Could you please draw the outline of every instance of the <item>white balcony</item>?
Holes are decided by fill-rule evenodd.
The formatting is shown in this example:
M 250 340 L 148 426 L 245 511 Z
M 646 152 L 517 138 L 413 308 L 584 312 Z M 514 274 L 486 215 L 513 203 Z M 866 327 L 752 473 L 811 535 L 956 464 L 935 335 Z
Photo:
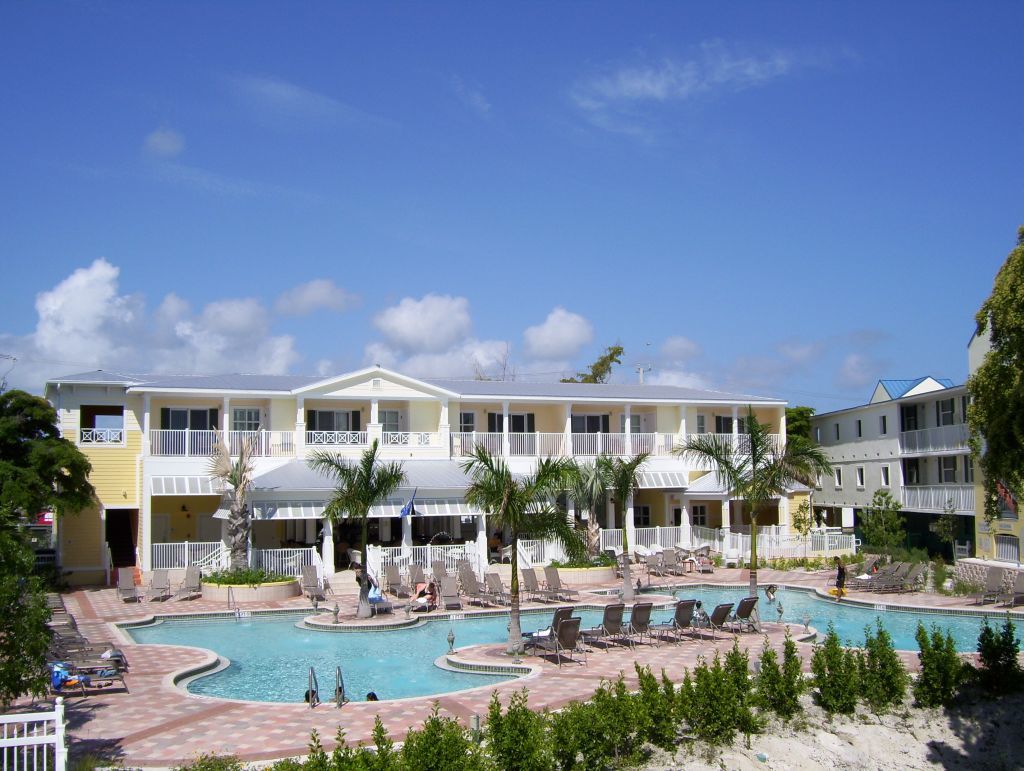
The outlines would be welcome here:
M 326 447 L 330 448 L 351 446 L 362 447 L 369 445 L 368 435 L 367 431 L 337 431 L 315 430 L 306 432 L 306 445 L 319 449 Z
M 677 438 L 675 434 L 641 433 L 628 434 L 622 433 L 609 434 L 601 433 L 533 433 L 511 432 L 507 434 L 509 447 L 505 448 L 505 434 L 496 432 L 452 432 L 451 437 L 451 452 L 453 457 L 463 457 L 469 455 L 477 445 L 482 445 L 491 455 L 537 457 L 583 457 L 603 455 L 619 455 L 626 456 L 647 452 L 653 455 L 665 456 L 670 454 Z
M 82 428 L 79 432 L 79 444 L 92 446 L 97 445 L 124 445 L 124 428 Z
M 387 431 L 382 433 L 382 445 L 387 446 L 411 447 L 416 448 L 441 447 L 441 443 L 440 434 L 436 432 L 393 432 Z
M 906 486 L 902 487 L 902 505 L 905 510 L 941 513 L 951 504 L 957 514 L 966 515 L 971 515 L 975 513 L 975 498 L 973 485 L 963 485 L 947 484 L 945 485 L 928 485 Z
M 969 432 L 966 424 L 953 425 L 928 428 L 913 431 L 901 432 L 899 436 L 900 452 L 904 455 L 921 455 L 933 453 L 944 453 L 967 452 Z
M 155 456 L 190 457 L 206 457 L 211 455 L 222 435 L 220 431 L 204 430 L 200 431 L 184 430 L 150 430 L 150 455 Z M 293 431 L 228 431 L 227 442 L 232 455 L 237 455 L 244 443 L 251 443 L 255 455 L 265 457 L 290 457 L 295 455 L 295 435 Z

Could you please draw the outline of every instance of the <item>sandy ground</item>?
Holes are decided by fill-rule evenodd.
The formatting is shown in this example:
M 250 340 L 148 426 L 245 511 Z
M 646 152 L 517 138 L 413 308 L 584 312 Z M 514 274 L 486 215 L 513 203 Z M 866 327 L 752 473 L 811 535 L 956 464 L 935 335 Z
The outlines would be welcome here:
M 949 711 L 906 708 L 881 716 L 859 710 L 853 717 L 836 717 L 831 720 L 805 696 L 805 714 L 796 718 L 788 725 L 777 721 L 770 723 L 763 734 L 751 737 L 749 750 L 740 736 L 732 747 L 709 751 L 705 745 L 681 750 L 673 756 L 658 750 L 644 769 L 777 769 L 782 770 L 839 769 L 860 771 L 864 769 L 1024 769 L 1024 732 L 1020 723 L 1024 715 L 1024 693 L 1000 700 L 965 703 Z

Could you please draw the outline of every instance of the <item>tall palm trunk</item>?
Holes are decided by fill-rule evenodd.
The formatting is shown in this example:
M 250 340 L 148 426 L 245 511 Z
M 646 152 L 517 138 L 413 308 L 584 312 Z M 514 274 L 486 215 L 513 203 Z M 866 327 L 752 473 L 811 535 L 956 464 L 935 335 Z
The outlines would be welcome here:
M 758 564 L 757 561 L 757 518 L 752 513 L 751 518 L 751 555 L 749 575 L 749 596 L 756 597 L 758 592 L 757 571 Z
M 356 616 L 357 619 L 363 619 L 372 617 L 372 611 L 369 601 L 369 578 L 367 561 L 368 535 L 368 519 L 364 516 L 362 519 L 361 536 L 361 555 L 362 563 L 361 568 L 359 597 Z
M 229 546 L 230 570 L 243 570 L 249 567 L 249 555 L 248 546 L 250 526 L 247 504 L 239 505 L 233 501 L 229 510 L 228 535 Z
M 622 530 L 623 536 L 622 564 L 623 586 L 622 594 L 624 602 L 630 602 L 634 601 L 636 595 L 631 576 L 631 559 L 629 551 L 628 533 L 626 528 L 625 517 L 625 512 L 623 509 L 623 526 Z
M 510 617 L 507 653 L 513 655 L 520 655 L 523 650 L 520 613 L 520 586 L 518 568 L 518 533 L 512 532 L 512 546 L 510 564 L 511 569 L 510 590 Z

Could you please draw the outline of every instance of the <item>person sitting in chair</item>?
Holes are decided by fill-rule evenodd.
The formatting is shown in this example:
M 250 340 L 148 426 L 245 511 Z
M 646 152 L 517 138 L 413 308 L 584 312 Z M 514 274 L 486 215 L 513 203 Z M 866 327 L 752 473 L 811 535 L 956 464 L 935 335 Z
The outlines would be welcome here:
M 421 582 L 416 585 L 413 600 L 411 606 L 412 611 L 419 612 L 427 612 L 437 608 L 437 592 L 434 582 L 427 583 Z

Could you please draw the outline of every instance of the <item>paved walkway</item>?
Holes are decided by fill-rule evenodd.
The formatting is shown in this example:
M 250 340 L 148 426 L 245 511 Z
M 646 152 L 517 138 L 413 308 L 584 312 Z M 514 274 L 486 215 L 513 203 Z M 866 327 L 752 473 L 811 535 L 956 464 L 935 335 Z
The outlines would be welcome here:
M 375 717 L 378 713 L 392 738 L 401 739 L 410 727 L 419 727 L 437 703 L 440 713 L 468 723 L 473 715 L 484 715 L 493 690 L 506 703 L 512 691 L 528 687 L 530 707 L 557 709 L 572 700 L 589 698 L 601 680 L 625 674 L 628 683 L 635 684 L 634 662 L 659 672 L 663 667 L 675 682 L 681 680 L 684 669 L 694 666 L 698 658 L 732 645 L 732 638 L 713 640 L 701 638 L 679 644 L 639 645 L 633 650 L 618 646 L 590 653 L 585 664 L 566 663 L 560 668 L 550 660 L 530 656 L 524 660 L 538 669 L 527 678 L 447 695 L 374 703 L 350 703 L 339 709 L 327 704 L 311 710 L 306 705 L 241 702 L 191 695 L 172 684 L 172 674 L 210 663 L 210 655 L 189 647 L 127 644 L 112 622 L 144 618 L 153 614 L 189 614 L 225 610 L 224 604 L 201 600 L 132 604 L 121 602 L 113 589 L 82 589 L 64 596 L 84 635 L 93 640 L 118 642 L 132 665 L 126 680 L 129 692 L 111 690 L 67 699 L 73 754 L 92 753 L 129 766 L 174 766 L 205 752 L 229 753 L 249 762 L 305 754 L 311 730 L 317 729 L 329 750 L 340 724 L 349 742 L 368 742 Z M 759 570 L 759 584 L 775 583 L 826 589 L 833 572 L 813 573 Z M 653 584 L 724 583 L 737 585 L 737 600 L 744 595 L 745 577 L 739 570 L 719 569 L 712 575 L 655 580 Z M 954 598 L 918 594 L 910 596 L 885 595 L 886 604 L 908 603 L 947 608 L 962 607 Z M 469 661 L 509 663 L 501 644 L 460 649 L 460 657 Z M 287 601 L 246 605 L 248 610 L 310 607 L 307 600 L 296 598 Z M 338 596 L 341 623 L 354 623 L 355 596 Z M 764 624 L 770 644 L 779 649 L 786 631 L 780 624 Z M 760 634 L 739 635 L 741 645 L 759 652 L 765 638 Z M 604 604 L 611 597 L 583 592 L 587 604 Z M 916 657 L 911 653 L 904 658 L 910 666 L 916 665 Z M 806 661 L 811 646 L 800 645 Z

